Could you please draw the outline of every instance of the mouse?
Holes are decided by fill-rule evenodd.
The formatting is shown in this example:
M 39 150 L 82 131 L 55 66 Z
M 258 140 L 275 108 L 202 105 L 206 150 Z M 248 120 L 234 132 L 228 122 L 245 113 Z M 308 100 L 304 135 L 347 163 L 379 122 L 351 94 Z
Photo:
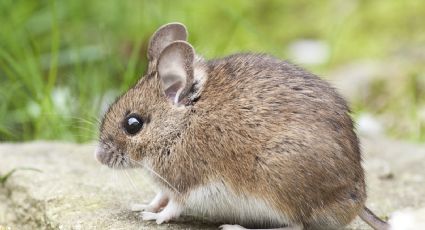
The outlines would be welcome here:
M 184 213 L 189 212 L 221 223 L 220 229 L 228 230 L 241 229 L 280 229 L 285 230 L 306 229 L 341 229 L 358 216 L 375 229 L 389 229 L 389 225 L 366 207 L 365 176 L 359 142 L 347 103 L 339 93 L 327 82 L 300 67 L 267 54 L 239 53 L 221 58 L 205 60 L 188 41 L 187 27 L 181 23 L 176 22 L 162 25 L 151 37 L 147 48 L 148 66 L 145 74 L 129 89 L 112 103 L 102 118 L 99 139 L 95 153 L 97 161 L 112 168 L 143 168 L 160 190 L 150 203 L 135 205 L 133 209 L 140 212 L 142 221 L 155 221 L 158 225 L 177 219 Z

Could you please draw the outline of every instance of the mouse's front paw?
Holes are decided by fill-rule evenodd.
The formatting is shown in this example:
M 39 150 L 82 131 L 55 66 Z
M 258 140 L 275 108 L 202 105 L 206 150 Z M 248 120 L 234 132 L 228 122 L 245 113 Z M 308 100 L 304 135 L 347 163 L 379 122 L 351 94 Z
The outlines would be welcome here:
M 140 216 L 142 220 L 146 221 L 155 220 L 157 219 L 158 213 L 149 212 L 145 211 L 141 212 Z
M 150 221 L 152 220 L 156 221 L 157 224 L 161 224 L 165 222 L 168 222 L 173 217 L 169 217 L 165 215 L 162 214 L 164 213 L 159 213 L 147 212 L 145 211 L 141 213 L 141 216 L 142 220 L 146 221 Z
M 156 220 L 156 223 L 159 224 L 170 221 L 171 219 L 179 217 L 183 209 L 183 207 L 178 203 L 172 200 L 170 200 L 170 202 L 166 205 L 164 209 L 157 213 L 145 211 L 142 212 L 141 215 L 142 220 Z

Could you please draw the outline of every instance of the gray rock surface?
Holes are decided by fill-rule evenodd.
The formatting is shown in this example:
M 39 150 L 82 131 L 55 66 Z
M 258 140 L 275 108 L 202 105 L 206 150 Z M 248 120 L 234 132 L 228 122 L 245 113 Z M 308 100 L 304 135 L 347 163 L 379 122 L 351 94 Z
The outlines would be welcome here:
M 20 144 L 0 143 L 0 176 L 15 168 L 28 167 L 41 170 L 41 172 L 30 170 L 17 170 L 0 188 L 0 229 L 7 227 L 14 229 L 217 229 L 218 224 L 212 224 L 205 220 L 194 220 L 190 217 L 185 217 L 169 224 L 157 225 L 152 222 L 143 222 L 139 219 L 138 214 L 129 210 L 129 206 L 133 203 L 146 203 L 153 197 L 155 188 L 141 170 L 133 170 L 121 171 L 111 170 L 97 163 L 93 156 L 94 144 L 83 145 L 53 142 L 32 142 Z M 367 172 L 368 192 L 369 196 L 367 204 L 379 216 L 385 218 L 394 211 L 409 207 L 414 208 L 425 207 L 425 146 L 421 145 L 381 139 L 373 139 L 363 140 L 364 160 L 364 166 Z M 346 229 L 371 229 L 357 219 Z

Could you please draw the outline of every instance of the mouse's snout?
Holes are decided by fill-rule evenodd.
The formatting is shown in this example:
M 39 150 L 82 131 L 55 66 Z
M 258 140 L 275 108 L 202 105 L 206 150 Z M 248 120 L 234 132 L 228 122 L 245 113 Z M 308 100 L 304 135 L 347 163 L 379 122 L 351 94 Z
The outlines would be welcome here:
M 94 150 L 94 155 L 96 160 L 103 164 L 107 164 L 107 154 L 105 150 L 99 145 L 97 145 L 95 151 Z
M 102 164 L 109 166 L 107 167 L 118 169 L 131 167 L 130 160 L 126 153 L 118 149 L 114 146 L 110 144 L 100 142 L 97 146 L 94 152 L 95 157 L 97 161 L 98 161 Z

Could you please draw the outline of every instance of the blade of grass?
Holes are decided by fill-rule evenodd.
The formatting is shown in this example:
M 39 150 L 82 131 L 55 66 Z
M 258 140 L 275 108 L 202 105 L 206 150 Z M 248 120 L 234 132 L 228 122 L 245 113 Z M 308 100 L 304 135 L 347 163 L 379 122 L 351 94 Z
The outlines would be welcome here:
M 0 185 L 3 186 L 4 186 L 7 181 L 12 175 L 18 171 L 25 171 L 23 170 L 33 171 L 41 173 L 42 171 L 38 169 L 34 168 L 26 167 L 18 167 L 20 168 L 15 168 L 11 170 L 3 175 L 0 175 Z

